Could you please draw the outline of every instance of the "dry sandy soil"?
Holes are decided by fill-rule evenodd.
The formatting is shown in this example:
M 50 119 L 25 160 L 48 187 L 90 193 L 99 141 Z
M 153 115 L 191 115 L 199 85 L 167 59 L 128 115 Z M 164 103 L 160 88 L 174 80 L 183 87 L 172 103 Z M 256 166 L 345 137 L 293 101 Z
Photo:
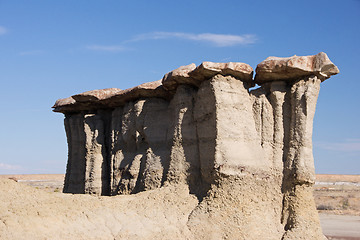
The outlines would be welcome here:
M 320 214 L 320 219 L 324 234 L 331 240 L 360 240 L 360 175 L 328 175 L 324 174 L 322 175 L 317 175 L 316 184 L 314 188 L 314 195 L 317 207 Z
M 184 186 L 175 188 L 168 187 L 144 192 L 134 195 L 108 197 L 100 196 L 63 194 L 57 191 L 51 192 L 45 188 L 46 191 L 8 179 L 0 178 L 0 240 L 15 239 L 115 239 L 188 239 L 190 233 L 186 225 L 190 213 L 198 204 L 198 200 L 188 193 L 188 189 Z
M 149 191 L 132 196 L 99 197 L 87 195 L 81 195 L 61 194 L 64 174 L 55 175 L 0 175 L 0 239 L 75 239 L 122 239 L 130 236 L 134 239 L 141 239 L 145 236 L 155 236 L 159 239 L 186 239 L 189 233 L 185 230 L 182 231 L 178 229 L 186 229 L 186 217 L 197 203 L 197 199 L 185 193 L 187 189 L 175 189 L 164 188 L 156 191 L 156 195 Z M 324 233 L 330 240 L 360 240 L 360 175 L 317 175 L 317 183 L 314 188 L 314 194 Z M 134 229 L 141 229 L 141 231 L 134 231 Z

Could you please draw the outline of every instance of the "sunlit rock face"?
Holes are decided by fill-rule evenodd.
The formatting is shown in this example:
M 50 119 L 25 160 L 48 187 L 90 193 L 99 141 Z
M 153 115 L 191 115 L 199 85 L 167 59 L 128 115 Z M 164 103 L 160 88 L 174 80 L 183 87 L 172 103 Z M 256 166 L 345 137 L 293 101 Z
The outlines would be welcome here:
M 187 185 L 190 194 L 195 194 L 199 201 L 198 206 L 189 214 L 187 226 L 196 239 L 324 239 L 312 195 L 315 174 L 312 147 L 312 131 L 314 115 L 321 82 L 340 71 L 323 52 L 312 56 L 283 58 L 269 57 L 258 65 L 253 80 L 253 69 L 245 63 L 219 63 L 205 62 L 198 66 L 194 64 L 183 66 L 168 73 L 159 81 L 147 83 L 126 90 L 114 89 L 94 90 L 58 100 L 54 106 L 54 111 L 64 113 L 69 152 L 64 193 L 86 193 L 104 195 L 131 194 L 173 185 Z M 251 90 L 257 83 L 259 87 Z

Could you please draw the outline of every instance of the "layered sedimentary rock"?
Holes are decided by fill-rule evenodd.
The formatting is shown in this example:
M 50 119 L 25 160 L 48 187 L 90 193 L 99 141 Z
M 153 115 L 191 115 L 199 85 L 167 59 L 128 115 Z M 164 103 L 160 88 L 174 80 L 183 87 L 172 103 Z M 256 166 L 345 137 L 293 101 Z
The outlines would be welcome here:
M 128 194 L 174 185 L 187 185 L 190 193 L 197 196 L 199 203 L 189 216 L 187 225 L 195 239 L 260 239 L 323 239 L 312 195 L 312 186 L 314 182 L 314 162 L 312 154 L 312 124 L 321 82 L 339 72 L 324 52 L 313 56 L 282 58 L 270 57 L 257 66 L 255 80 L 251 66 L 243 63 L 217 63 L 205 62 L 197 67 L 193 64 L 181 67 L 167 74 L 159 81 L 143 84 L 129 90 L 111 89 L 91 91 L 56 101 L 54 111 L 64 113 L 69 153 L 64 192 L 73 193 L 87 193 L 107 195 Z M 261 87 L 250 89 L 256 83 Z

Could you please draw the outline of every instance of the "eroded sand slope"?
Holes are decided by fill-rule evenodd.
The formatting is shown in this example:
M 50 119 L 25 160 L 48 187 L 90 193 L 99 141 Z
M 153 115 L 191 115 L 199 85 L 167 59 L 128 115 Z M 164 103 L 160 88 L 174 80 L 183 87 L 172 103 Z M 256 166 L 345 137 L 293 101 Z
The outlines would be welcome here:
M 186 225 L 191 211 L 197 206 L 198 202 L 194 196 L 188 194 L 188 190 L 185 185 L 176 188 L 169 187 L 148 191 L 133 195 L 108 197 L 100 197 L 88 195 L 77 195 L 57 193 L 50 193 L 21 184 L 14 181 L 0 178 L 0 239 L 156 239 L 192 239 Z

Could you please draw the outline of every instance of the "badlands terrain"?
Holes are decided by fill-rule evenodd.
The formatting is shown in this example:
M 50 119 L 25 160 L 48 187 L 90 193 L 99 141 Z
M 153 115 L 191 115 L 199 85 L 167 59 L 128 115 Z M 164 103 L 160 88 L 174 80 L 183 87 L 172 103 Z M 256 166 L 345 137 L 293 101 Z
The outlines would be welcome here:
M 313 199 L 314 184 L 316 180 L 312 150 L 312 130 L 317 98 L 322 82 L 339 72 L 338 68 L 331 62 L 325 52 L 309 56 L 294 56 L 287 58 L 269 57 L 257 65 L 255 77 L 253 68 L 245 63 L 224 63 L 204 62 L 197 66 L 193 64 L 182 66 L 165 74 L 162 80 L 142 84 L 133 88 L 123 90 L 114 88 L 90 91 L 57 100 L 53 107 L 54 112 L 63 113 L 68 145 L 68 160 L 65 179 L 56 176 L 22 179 L 26 176 L 6 176 L 0 183 L 0 239 L 169 239 L 206 240 L 232 239 L 255 240 L 325 240 L 322 229 L 329 239 L 355 239 L 359 236 L 358 223 L 358 179 L 354 176 L 347 179 L 325 176 L 319 177 L 315 188 L 317 203 Z M 322 226 L 316 209 L 324 213 Z M 338 222 L 335 214 L 343 218 Z M 251 90 L 257 84 L 261 87 Z
M 168 187 L 126 196 L 101 197 L 92 195 L 72 194 L 62 194 L 64 175 L 58 174 L 56 175 L 0 175 L 0 239 L 121 239 L 125 236 L 134 239 L 152 238 L 161 239 L 190 239 L 190 234 L 186 229 L 187 217 L 192 209 L 197 205 L 198 201 L 194 196 L 188 194 L 186 187 L 174 190 Z M 324 234 L 330 239 L 338 240 L 342 239 L 349 240 L 360 239 L 360 175 L 317 175 L 314 190 L 314 195 Z

